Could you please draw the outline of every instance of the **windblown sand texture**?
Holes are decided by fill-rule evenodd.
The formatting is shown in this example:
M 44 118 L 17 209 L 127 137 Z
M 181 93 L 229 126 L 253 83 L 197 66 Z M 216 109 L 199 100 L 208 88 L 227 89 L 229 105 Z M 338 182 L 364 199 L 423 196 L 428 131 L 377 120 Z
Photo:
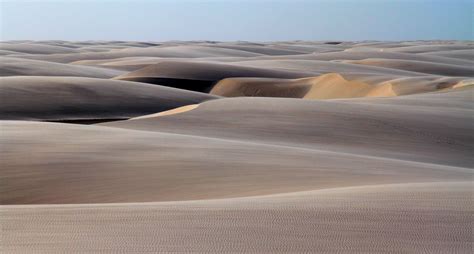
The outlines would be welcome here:
M 0 202 L 0 252 L 5 253 L 423 253 L 472 253 L 473 246 L 474 84 L 474 43 L 465 41 L 349 42 L 322 42 L 300 41 L 258 43 L 201 41 L 184 42 L 68 41 L 11 41 L 0 43 Z

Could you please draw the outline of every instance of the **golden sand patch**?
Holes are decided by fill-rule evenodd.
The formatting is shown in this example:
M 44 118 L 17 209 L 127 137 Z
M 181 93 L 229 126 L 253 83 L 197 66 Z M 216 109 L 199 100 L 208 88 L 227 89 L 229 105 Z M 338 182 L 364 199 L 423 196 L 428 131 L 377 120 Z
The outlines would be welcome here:
M 188 105 L 165 111 L 157 113 L 141 116 L 129 119 L 131 120 L 144 119 L 158 117 L 169 115 L 172 115 L 182 113 L 193 110 L 199 106 L 199 104 L 190 104 L 192 105 Z

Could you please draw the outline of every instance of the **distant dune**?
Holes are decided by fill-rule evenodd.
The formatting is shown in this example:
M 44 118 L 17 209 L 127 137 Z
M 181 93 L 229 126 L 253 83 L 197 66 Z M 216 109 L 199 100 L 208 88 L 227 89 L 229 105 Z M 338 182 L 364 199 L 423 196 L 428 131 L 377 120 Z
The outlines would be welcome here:
M 208 92 L 219 80 L 230 77 L 244 77 L 246 76 L 255 77 L 294 78 L 307 76 L 312 74 L 302 72 L 298 72 L 283 70 L 273 70 L 269 68 L 260 68 L 248 67 L 226 64 L 216 63 L 186 62 L 173 61 L 169 62 L 163 62 L 155 64 L 117 77 L 114 79 L 134 81 L 156 84 L 191 90 L 195 91 Z
M 474 61 L 474 49 L 470 48 L 472 49 L 460 50 L 455 50 L 428 52 L 422 54 L 425 55 L 430 55 L 453 58 L 458 59 L 463 59 L 471 61 Z
M 61 64 L 49 62 L 25 59 L 6 57 L 0 57 L 0 77 L 3 76 L 61 76 L 82 77 L 105 78 L 111 78 L 124 72 L 116 70 L 102 68 L 83 66 Z
M 363 65 L 376 66 L 395 69 L 414 71 L 422 73 L 441 75 L 448 76 L 474 76 L 474 69 L 473 65 L 465 65 L 467 66 L 445 64 L 425 62 L 408 60 L 380 59 L 373 59 L 369 58 L 364 60 L 354 61 L 349 61 L 349 63 L 359 64 Z
M 474 43 L 469 41 L 405 41 L 399 42 L 365 41 L 360 42 L 342 41 L 233 42 L 199 41 L 138 42 L 122 41 L 52 41 L 12 41 L 0 43 L 0 202 L 1 250 L 6 253 L 373 253 L 471 253 L 473 248 L 472 227 L 474 158 L 473 104 L 474 92 Z
M 137 56 L 171 57 L 190 57 L 194 58 L 203 57 L 208 57 L 227 56 L 238 57 L 261 56 L 261 54 L 246 51 L 212 47 L 205 47 L 197 45 L 196 46 L 190 45 L 181 45 L 177 46 L 171 45 L 172 46 L 160 47 L 143 47 L 117 48 L 105 51 L 93 52 L 81 52 L 73 54 L 36 55 L 25 56 L 21 55 L 20 57 L 36 60 L 40 60 L 52 62 L 64 63 L 68 63 L 81 60 L 89 60 L 108 59 L 124 57 Z
M 7 50 L 13 53 L 39 54 L 50 54 L 71 53 L 77 53 L 78 51 L 73 48 L 56 45 L 50 45 L 42 43 L 10 43 L 0 42 L 0 50 Z

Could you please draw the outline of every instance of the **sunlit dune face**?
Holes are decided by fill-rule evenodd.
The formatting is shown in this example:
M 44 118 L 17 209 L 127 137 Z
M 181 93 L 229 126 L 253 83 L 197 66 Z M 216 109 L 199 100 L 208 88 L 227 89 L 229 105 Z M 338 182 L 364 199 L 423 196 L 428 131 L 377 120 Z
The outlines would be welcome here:
M 200 105 L 198 104 L 194 104 L 192 105 L 188 105 L 165 111 L 153 114 L 142 116 L 136 117 L 129 120 L 132 120 L 143 119 L 159 117 L 171 115 L 178 114 L 190 111 L 197 108 Z

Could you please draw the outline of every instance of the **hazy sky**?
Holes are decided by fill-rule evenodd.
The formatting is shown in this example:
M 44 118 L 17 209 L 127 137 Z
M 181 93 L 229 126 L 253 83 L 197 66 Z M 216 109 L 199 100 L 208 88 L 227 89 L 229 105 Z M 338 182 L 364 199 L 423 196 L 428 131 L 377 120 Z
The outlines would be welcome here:
M 284 40 L 401 40 L 428 39 L 452 39 L 473 40 L 473 1 L 467 0 L 310 0 L 282 0 L 278 1 L 260 0 L 167 0 L 72 0 L 52 1 L 0 0 L 1 4 L 0 24 L 1 30 L 0 39 L 5 40 L 25 39 L 44 40 L 52 39 L 75 40 L 129 40 L 152 41 L 179 40 L 255 40 L 259 41 Z

